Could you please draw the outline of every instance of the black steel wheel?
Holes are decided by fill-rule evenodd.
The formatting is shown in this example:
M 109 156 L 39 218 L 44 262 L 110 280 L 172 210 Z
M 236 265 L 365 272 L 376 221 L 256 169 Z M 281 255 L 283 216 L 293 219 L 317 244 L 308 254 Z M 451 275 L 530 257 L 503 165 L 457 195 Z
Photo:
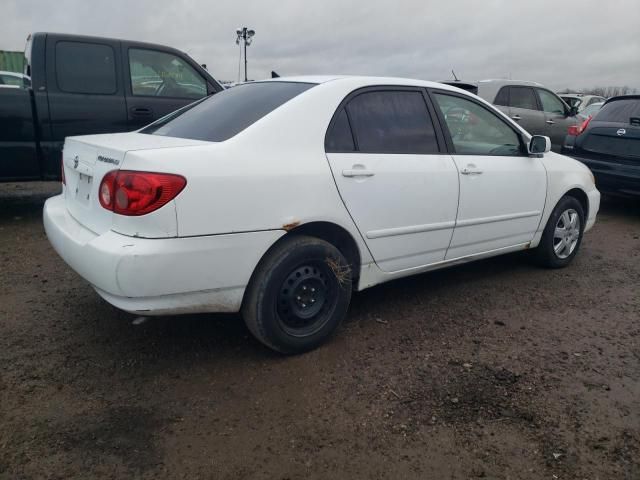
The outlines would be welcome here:
M 335 246 L 323 240 L 312 237 L 292 235 L 278 243 L 261 261 L 253 275 L 243 301 L 242 313 L 248 327 L 257 339 L 274 350 L 284 353 L 300 353 L 315 348 L 325 341 L 336 329 L 346 314 L 350 300 L 352 285 L 351 268 L 342 254 Z

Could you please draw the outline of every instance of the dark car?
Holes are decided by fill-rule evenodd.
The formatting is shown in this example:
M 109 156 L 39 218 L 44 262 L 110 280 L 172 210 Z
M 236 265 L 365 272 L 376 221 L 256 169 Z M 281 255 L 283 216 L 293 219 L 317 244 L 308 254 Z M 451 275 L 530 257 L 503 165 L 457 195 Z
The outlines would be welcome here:
M 0 89 L 0 181 L 52 180 L 60 177 L 61 151 L 65 137 L 90 134 L 124 132 L 138 129 L 194 101 L 223 90 L 222 86 L 200 65 L 185 53 L 167 46 L 116 39 L 49 33 L 35 33 L 29 37 L 25 51 L 25 80 Z
M 586 164 L 594 174 L 598 189 L 604 192 L 640 196 L 640 95 L 628 95 L 610 98 L 595 115 L 578 126 L 569 129 L 564 148 L 564 153 Z

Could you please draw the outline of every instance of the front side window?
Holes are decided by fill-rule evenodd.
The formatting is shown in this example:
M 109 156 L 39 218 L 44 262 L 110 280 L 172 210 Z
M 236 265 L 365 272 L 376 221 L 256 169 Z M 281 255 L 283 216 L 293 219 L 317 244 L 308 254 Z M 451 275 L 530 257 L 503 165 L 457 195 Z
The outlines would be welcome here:
M 565 107 L 563 103 L 560 99 L 550 92 L 542 89 L 538 89 L 538 93 L 541 101 L 542 107 L 544 112 L 563 115 L 565 114 Z
M 502 156 L 518 156 L 522 155 L 521 143 L 519 135 L 494 113 L 474 102 L 457 96 L 437 93 L 434 96 L 447 125 L 456 153 L 460 154 Z
M 527 87 L 510 87 L 510 105 L 511 107 L 527 109 L 534 110 L 538 110 L 537 102 L 535 96 L 534 89 Z
M 314 86 L 312 83 L 290 82 L 279 82 L 259 82 L 243 84 L 227 89 L 165 117 L 144 128 L 141 133 L 216 142 L 224 141 L 234 136 L 293 98 Z
M 347 106 L 359 152 L 367 153 L 410 154 L 426 154 L 435 153 L 439 151 L 434 127 L 422 93 L 417 91 L 385 91 L 366 92 L 358 95 L 351 100 Z
M 58 87 L 61 91 L 69 93 L 98 94 L 113 94 L 117 91 L 115 56 L 113 48 L 108 45 L 88 43 L 61 41 L 56 44 L 55 53 L 56 76 Z
M 175 55 L 159 51 L 143 49 L 129 49 L 130 81 L 133 95 L 197 99 L 207 95 L 206 82 L 186 61 Z

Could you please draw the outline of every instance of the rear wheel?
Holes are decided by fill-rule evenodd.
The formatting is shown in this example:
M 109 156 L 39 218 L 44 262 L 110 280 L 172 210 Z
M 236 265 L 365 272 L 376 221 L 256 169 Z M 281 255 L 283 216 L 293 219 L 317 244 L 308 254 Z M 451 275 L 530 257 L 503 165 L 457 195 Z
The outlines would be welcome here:
M 545 228 L 541 241 L 536 250 L 536 259 L 541 265 L 552 268 L 561 268 L 569 264 L 577 253 L 581 244 L 585 224 L 583 207 L 577 199 L 566 195 L 558 203 L 552 213 Z
M 280 243 L 261 260 L 250 282 L 243 302 L 242 313 L 248 328 L 257 339 L 274 350 L 288 354 L 305 352 L 322 344 L 336 329 L 346 314 L 350 300 L 352 287 L 351 268 L 342 253 L 330 243 L 313 237 L 293 235 Z

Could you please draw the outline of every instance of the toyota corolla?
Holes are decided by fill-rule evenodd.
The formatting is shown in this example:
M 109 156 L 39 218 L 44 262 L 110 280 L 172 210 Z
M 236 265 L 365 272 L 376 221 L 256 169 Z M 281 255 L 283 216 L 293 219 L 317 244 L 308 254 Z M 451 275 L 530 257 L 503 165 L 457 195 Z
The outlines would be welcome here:
M 487 102 L 454 87 L 417 80 L 365 77 L 299 77 L 241 84 L 176 112 L 136 132 L 67 138 L 63 154 L 63 193 L 46 201 L 43 221 L 50 242 L 63 259 L 109 303 L 142 316 L 199 312 L 241 312 L 250 331 L 264 344 L 283 353 L 298 353 L 317 347 L 333 333 L 346 314 L 352 293 L 392 279 L 510 252 L 528 250 L 546 267 L 565 267 L 578 253 L 584 232 L 594 225 L 601 198 L 589 170 L 578 161 L 550 152 L 549 137 L 532 136 Z

